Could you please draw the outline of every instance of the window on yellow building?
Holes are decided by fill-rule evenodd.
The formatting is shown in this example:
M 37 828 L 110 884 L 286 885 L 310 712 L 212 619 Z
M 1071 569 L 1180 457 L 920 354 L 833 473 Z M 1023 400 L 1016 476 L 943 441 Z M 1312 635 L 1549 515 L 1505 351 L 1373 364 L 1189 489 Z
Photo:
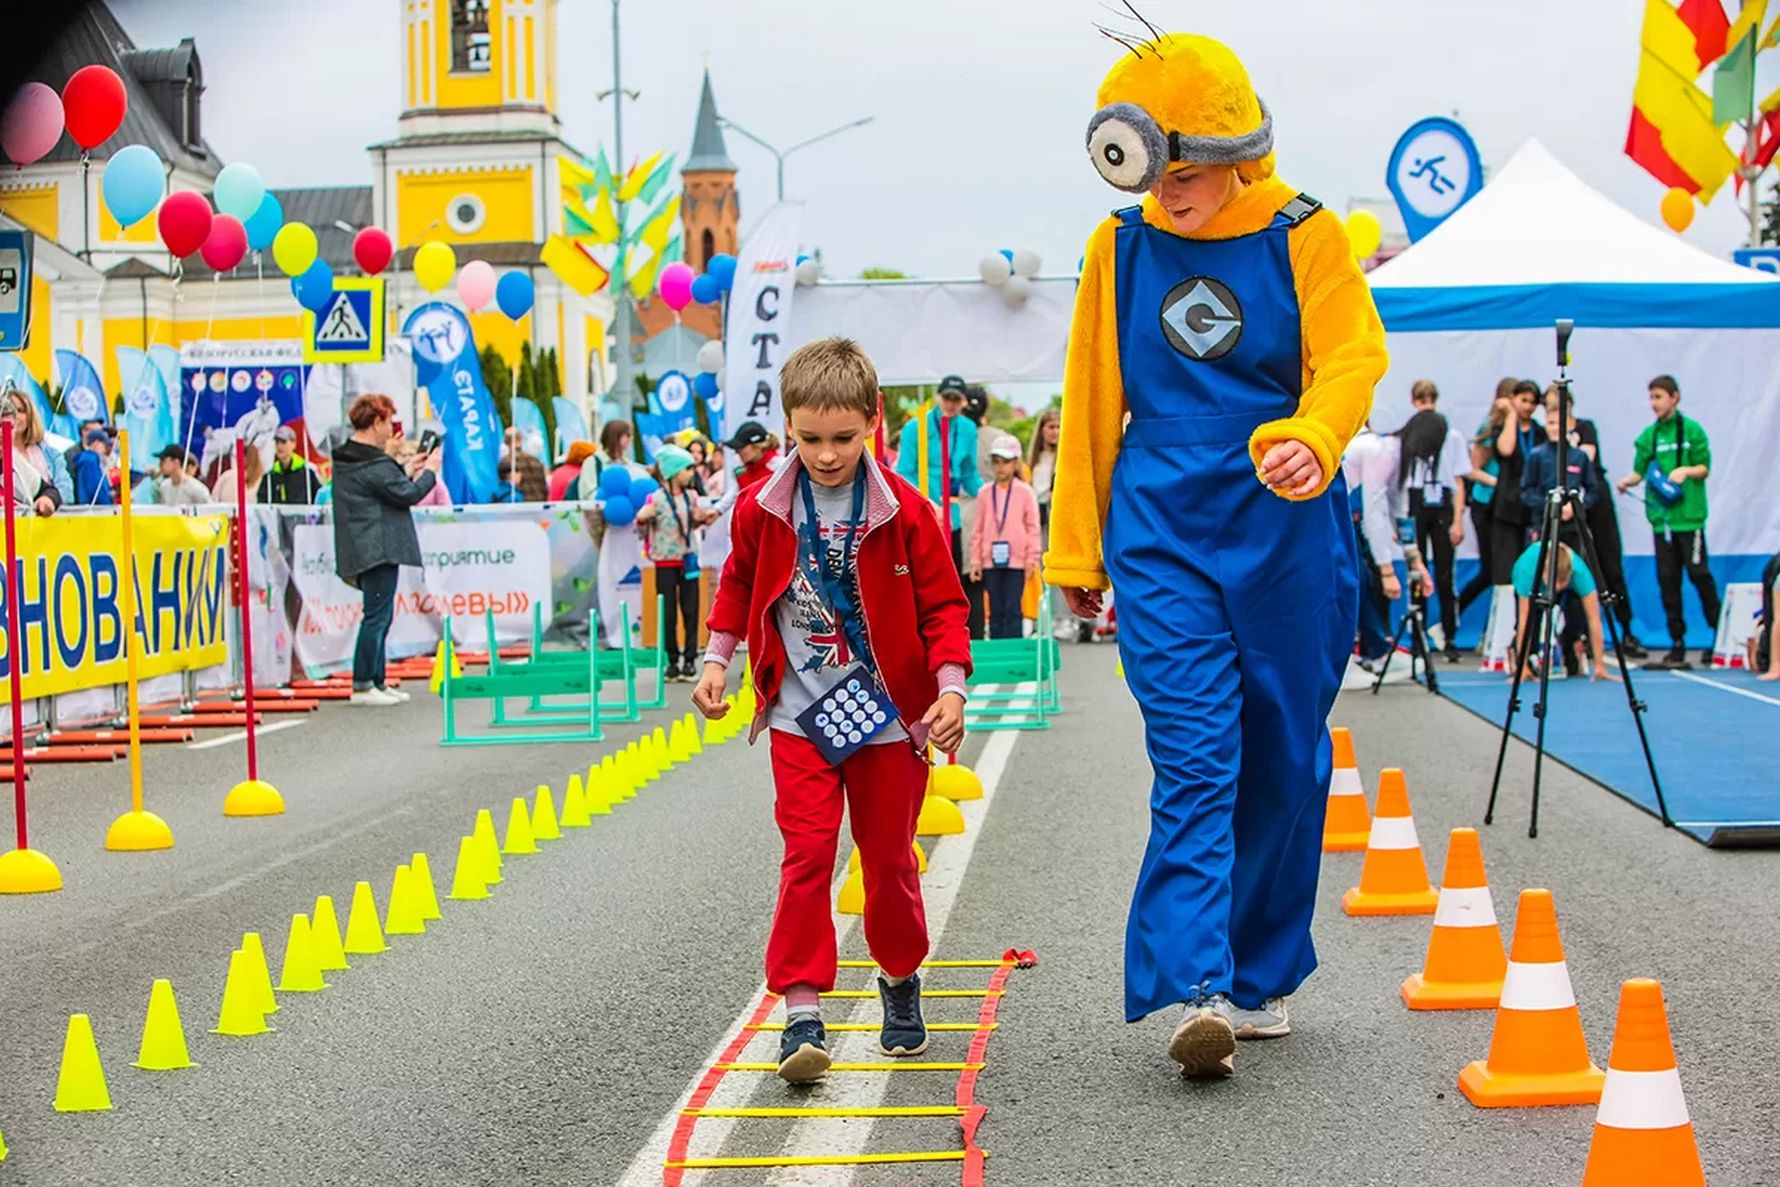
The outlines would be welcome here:
M 454 73 L 487 73 L 491 68 L 491 54 L 489 24 L 489 0 L 452 0 L 452 69 Z

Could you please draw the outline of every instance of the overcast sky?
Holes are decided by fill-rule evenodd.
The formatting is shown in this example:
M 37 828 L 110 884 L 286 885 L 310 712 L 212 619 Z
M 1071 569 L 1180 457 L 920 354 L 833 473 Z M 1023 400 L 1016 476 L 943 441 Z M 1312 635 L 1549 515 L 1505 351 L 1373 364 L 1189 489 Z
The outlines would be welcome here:
M 977 258 L 1000 247 L 1038 249 L 1052 271 L 1072 270 L 1091 225 L 1123 198 L 1095 175 L 1081 144 L 1099 80 L 1121 52 L 1092 28 L 1115 18 L 1095 0 L 624 0 L 624 83 L 643 95 L 626 109 L 626 149 L 632 155 L 667 147 L 684 157 L 693 129 L 701 66 L 708 61 L 721 112 L 769 141 L 786 146 L 863 115 L 875 122 L 791 157 L 786 192 L 807 201 L 806 248 L 820 246 L 834 275 L 880 265 L 927 276 L 973 275 Z M 1654 224 L 1662 188 L 1623 155 L 1643 5 L 1634 0 L 1501 0 L 1485 5 L 1406 0 L 1146 1 L 1139 6 L 1159 26 L 1213 34 L 1236 48 L 1275 114 L 1281 176 L 1342 211 L 1353 197 L 1389 197 L 1382 178 L 1394 139 L 1418 117 L 1456 111 L 1477 140 L 1488 167 L 1499 167 L 1525 139 L 1536 137 L 1588 182 Z M 140 46 L 160 46 L 195 36 L 205 66 L 205 134 L 225 159 L 251 161 L 274 186 L 368 183 L 366 145 L 394 135 L 400 102 L 399 0 L 113 0 L 112 7 Z M 612 107 L 595 96 L 612 84 L 609 0 L 560 0 L 559 100 L 567 141 L 589 155 L 612 138 Z M 746 223 L 773 199 L 773 158 L 732 135 Z M 1702 248 L 1726 254 L 1745 230 L 1728 185 L 1687 236 Z M 1778 53 L 1763 68 L 1761 95 L 1774 87 Z

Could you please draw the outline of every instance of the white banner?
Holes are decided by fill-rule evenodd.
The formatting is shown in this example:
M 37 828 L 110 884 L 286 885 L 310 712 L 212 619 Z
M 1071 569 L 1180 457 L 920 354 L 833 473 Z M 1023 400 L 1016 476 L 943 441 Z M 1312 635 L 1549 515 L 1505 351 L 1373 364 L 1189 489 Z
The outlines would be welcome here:
M 1714 667 L 1741 668 L 1747 665 L 1747 644 L 1759 631 L 1762 587 L 1760 582 L 1729 583 L 1725 588 L 1714 650 Z
M 768 209 L 741 249 L 729 302 L 725 338 L 725 377 L 723 438 L 728 438 L 743 421 L 757 421 L 783 441 L 784 436 L 782 408 L 779 399 L 779 369 L 791 346 L 795 271 L 802 202 L 781 202 Z
M 605 644 L 610 647 L 637 645 L 642 619 L 642 566 L 645 558 L 641 539 L 634 525 L 608 526 L 597 560 L 597 593 L 599 617 Z M 628 606 L 632 638 L 625 640 L 623 609 Z

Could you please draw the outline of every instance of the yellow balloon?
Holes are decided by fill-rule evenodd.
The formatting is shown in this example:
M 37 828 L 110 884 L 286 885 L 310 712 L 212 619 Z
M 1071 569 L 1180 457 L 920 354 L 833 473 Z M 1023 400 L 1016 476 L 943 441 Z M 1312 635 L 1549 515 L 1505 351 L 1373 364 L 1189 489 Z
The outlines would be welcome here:
M 313 230 L 306 224 L 299 222 L 285 223 L 276 235 L 272 245 L 274 258 L 279 268 L 289 276 L 295 277 L 304 273 L 316 260 L 318 252 L 317 238 Z
M 1664 195 L 1661 201 L 1660 210 L 1663 220 L 1668 227 L 1678 233 L 1685 231 L 1691 223 L 1695 212 L 1695 202 L 1692 194 L 1680 187 L 1672 187 Z
M 1378 251 L 1382 241 L 1382 227 L 1378 218 L 1370 210 L 1354 209 L 1347 214 L 1344 224 L 1356 258 L 1363 259 L 1370 257 Z
M 449 284 L 456 270 L 455 252 L 448 244 L 436 240 L 423 243 L 416 252 L 413 261 L 413 271 L 418 282 L 429 292 L 436 292 Z

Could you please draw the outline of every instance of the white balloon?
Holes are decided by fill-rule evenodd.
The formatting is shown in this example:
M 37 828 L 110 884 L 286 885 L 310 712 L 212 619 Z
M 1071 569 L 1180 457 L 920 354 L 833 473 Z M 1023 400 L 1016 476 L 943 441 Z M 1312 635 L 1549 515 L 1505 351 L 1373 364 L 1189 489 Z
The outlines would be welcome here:
M 720 393 L 725 389 L 726 383 L 726 368 L 720 367 L 715 371 L 718 388 Z
M 1015 274 L 1029 279 L 1035 277 L 1039 273 L 1042 263 L 1042 259 L 1038 253 L 1030 249 L 1020 249 L 1015 252 L 1012 267 Z
M 724 360 L 723 345 L 720 340 L 710 340 L 700 346 L 697 352 L 696 360 L 699 371 L 717 372 L 722 369 Z
M 979 262 L 979 272 L 983 280 L 990 285 L 1002 285 L 1011 277 L 1012 270 L 1008 260 L 998 252 L 984 257 Z
M 1007 305 L 1012 308 L 1019 308 L 1027 302 L 1031 293 L 1031 282 L 1023 275 L 1016 274 L 1009 277 L 1002 286 L 1002 296 Z
M 802 263 L 797 265 L 795 272 L 796 283 L 805 286 L 813 286 L 819 281 L 821 273 L 819 264 L 813 260 L 806 260 Z

